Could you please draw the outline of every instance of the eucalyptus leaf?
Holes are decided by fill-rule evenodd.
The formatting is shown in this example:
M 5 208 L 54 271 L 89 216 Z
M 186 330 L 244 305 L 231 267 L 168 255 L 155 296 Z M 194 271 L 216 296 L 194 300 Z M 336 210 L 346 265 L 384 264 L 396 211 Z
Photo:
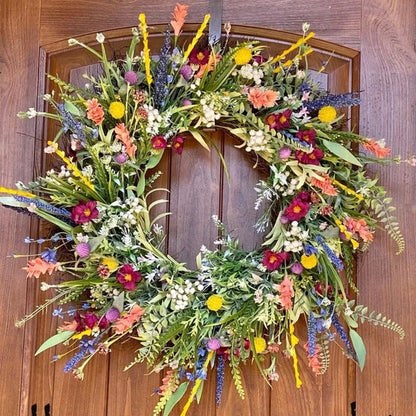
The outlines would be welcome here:
M 348 162 L 352 164 L 357 166 L 362 167 L 362 165 L 354 155 L 347 149 L 343 146 L 341 144 L 329 141 L 324 139 L 322 141 L 324 145 L 330 152 Z
M 42 352 L 48 349 L 64 342 L 69 339 L 74 335 L 75 331 L 63 331 L 51 337 L 42 344 L 36 352 L 35 355 L 36 356 Z
M 366 350 L 365 346 L 361 337 L 354 329 L 350 329 L 350 337 L 355 351 L 357 355 L 357 358 L 360 369 L 363 370 L 365 362 L 366 356 Z
M 161 159 L 163 155 L 163 150 L 159 150 L 158 153 L 155 154 L 150 157 L 146 165 L 146 167 L 147 169 L 151 169 L 157 166 Z
M 164 411 L 163 416 L 168 416 L 176 404 L 178 403 L 185 393 L 187 389 L 189 383 L 187 382 L 180 384 L 180 385 L 176 391 L 172 395 L 167 403 L 165 408 Z

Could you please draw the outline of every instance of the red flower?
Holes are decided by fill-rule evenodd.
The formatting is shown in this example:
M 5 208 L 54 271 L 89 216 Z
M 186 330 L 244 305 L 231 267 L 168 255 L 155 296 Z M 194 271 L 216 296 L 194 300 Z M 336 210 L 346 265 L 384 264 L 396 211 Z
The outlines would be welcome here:
M 303 201 L 299 198 L 296 198 L 292 200 L 292 201 L 286 209 L 285 208 L 284 215 L 291 221 L 297 221 L 305 217 L 307 214 L 310 208 L 310 204 L 307 202 Z
M 273 271 L 278 269 L 283 263 L 283 262 L 291 260 L 290 259 L 290 254 L 286 252 L 281 252 L 277 253 L 270 250 L 266 250 L 264 253 L 263 262 L 262 261 L 263 264 L 269 271 Z
M 320 160 L 323 158 L 324 154 L 322 150 L 315 147 L 311 153 L 307 153 L 300 150 L 295 151 L 295 156 L 298 161 L 303 164 L 306 164 L 319 165 Z
M 134 290 L 136 286 L 136 282 L 140 281 L 142 277 L 140 273 L 140 272 L 135 271 L 131 265 L 129 264 L 124 264 L 119 270 L 116 276 L 117 281 L 123 285 L 124 289 L 129 290 L 129 291 Z
M 184 140 L 182 137 L 178 136 L 176 137 L 175 137 L 172 143 L 172 148 L 177 154 L 181 155 L 183 151 L 184 141 Z
M 80 202 L 77 206 L 73 207 L 70 218 L 77 224 L 83 224 L 88 222 L 99 217 L 99 212 L 96 207 L 98 202 L 94 201 L 88 201 L 86 202 Z
M 316 131 L 312 129 L 308 130 L 301 130 L 296 133 L 296 137 L 301 141 L 303 141 L 307 143 L 312 146 L 315 146 L 315 143 Z
M 159 150 L 163 149 L 167 147 L 167 142 L 164 136 L 154 136 L 151 140 L 152 146 L 154 149 Z
M 190 54 L 189 57 L 189 63 L 197 65 L 204 65 L 208 63 L 209 59 L 210 52 L 208 48 L 201 50 L 193 49 Z
M 271 114 L 270 115 L 266 117 L 265 122 L 270 128 L 271 129 L 280 130 L 291 127 L 290 126 L 290 119 L 292 112 L 292 110 L 288 109 L 281 113 Z
M 304 202 L 311 202 L 311 196 L 309 192 L 305 191 L 300 191 L 296 196 L 297 199 L 299 199 Z

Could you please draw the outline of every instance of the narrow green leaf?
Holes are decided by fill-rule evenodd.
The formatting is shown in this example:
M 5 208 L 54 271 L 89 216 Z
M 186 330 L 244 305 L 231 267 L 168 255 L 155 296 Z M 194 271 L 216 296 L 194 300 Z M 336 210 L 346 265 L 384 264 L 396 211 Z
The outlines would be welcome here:
M 180 384 L 180 385 L 176 391 L 172 395 L 167 403 L 165 408 L 164 411 L 163 416 L 168 416 L 176 404 L 178 403 L 185 393 L 187 389 L 189 383 L 187 382 Z
M 362 371 L 365 363 L 366 355 L 366 351 L 365 346 L 361 337 L 355 330 L 351 329 L 350 330 L 350 337 L 355 351 L 357 355 L 357 359 L 360 368 Z
M 199 404 L 201 399 L 204 386 L 204 381 L 202 381 L 197 391 L 196 396 L 197 403 Z
M 210 151 L 209 147 L 199 131 L 195 129 L 189 129 L 189 131 L 195 139 L 196 140 L 200 143 L 199 144 L 207 150 Z
M 143 193 L 145 188 L 146 180 L 145 175 L 142 173 L 140 176 L 140 178 L 137 186 L 136 189 L 137 196 L 141 196 Z
M 354 155 L 347 149 L 343 146 L 341 144 L 329 141 L 324 139 L 322 141 L 326 148 L 332 153 L 336 156 L 337 156 L 354 165 L 362 167 L 362 165 Z
M 69 101 L 65 101 L 65 102 L 64 106 L 67 111 L 72 114 L 76 116 L 80 116 L 81 115 L 80 111 L 73 103 Z
M 72 337 L 75 332 L 76 331 L 63 331 L 51 337 L 42 344 L 37 351 L 36 350 L 35 356 L 48 349 L 66 341 L 67 340 Z

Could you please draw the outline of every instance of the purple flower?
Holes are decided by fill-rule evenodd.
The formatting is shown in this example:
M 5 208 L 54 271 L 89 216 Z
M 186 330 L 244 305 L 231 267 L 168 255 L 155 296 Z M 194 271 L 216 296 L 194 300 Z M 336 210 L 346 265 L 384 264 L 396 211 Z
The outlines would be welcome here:
M 207 348 L 212 351 L 218 350 L 221 346 L 220 340 L 216 338 L 212 338 L 208 340 L 207 344 Z
M 84 258 L 88 257 L 91 251 L 91 248 L 89 244 L 87 243 L 79 243 L 76 247 L 76 252 L 79 256 L 80 258 Z
M 136 84 L 138 80 L 138 76 L 137 75 L 135 72 L 130 70 L 131 71 L 127 71 L 124 76 L 124 80 L 131 85 L 135 85 Z
M 192 104 L 191 100 L 187 99 L 184 99 L 181 104 L 183 105 L 181 106 L 188 106 L 192 105 Z
M 291 269 L 292 273 L 297 274 L 297 275 L 301 274 L 304 268 L 303 267 L 301 263 L 297 262 L 291 266 Z
M 57 260 L 56 257 L 57 253 L 55 249 L 49 248 L 43 252 L 41 253 L 41 257 L 47 262 L 49 263 L 56 264 Z
M 105 316 L 109 322 L 114 322 L 119 318 L 120 314 L 119 310 L 117 308 L 113 307 L 106 312 Z
M 180 70 L 180 74 L 186 79 L 184 80 L 189 80 L 192 76 L 193 75 L 193 71 L 190 65 L 184 65 Z
M 284 160 L 289 159 L 290 155 L 291 157 L 292 150 L 288 147 L 284 146 L 286 147 L 281 148 L 278 153 L 279 158 Z
M 128 159 L 128 158 L 127 154 L 124 153 L 120 153 L 114 157 L 115 162 L 120 165 L 125 163 Z

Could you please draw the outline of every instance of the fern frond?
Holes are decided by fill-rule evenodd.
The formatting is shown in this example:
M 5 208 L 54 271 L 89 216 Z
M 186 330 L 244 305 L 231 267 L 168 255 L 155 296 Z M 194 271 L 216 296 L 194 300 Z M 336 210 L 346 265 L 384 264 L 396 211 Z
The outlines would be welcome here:
M 326 373 L 329 367 L 330 363 L 330 356 L 329 343 L 328 339 L 322 339 L 321 341 L 317 341 L 317 345 L 320 345 L 319 358 L 321 364 L 321 368 L 318 374 L 322 375 Z
M 357 305 L 353 310 L 352 316 L 354 320 L 360 319 L 361 323 L 363 323 L 366 321 L 376 326 L 378 325 L 385 328 L 389 329 L 395 332 L 399 335 L 402 340 L 405 335 L 404 329 L 399 325 L 390 319 L 380 313 L 373 311 L 368 314 L 368 307 L 364 307 L 363 305 Z
M 396 217 L 391 214 L 396 208 L 390 205 L 392 199 L 385 196 L 386 192 L 379 187 L 377 187 L 378 194 L 370 195 L 369 206 L 374 213 L 378 222 L 382 223 L 389 236 L 397 243 L 398 250 L 395 254 L 399 254 L 403 252 L 405 248 L 405 243 L 404 238 L 402 234 Z
M 243 399 L 245 398 L 245 392 L 242 384 L 240 372 L 238 367 L 238 363 L 234 360 L 232 359 L 230 363 L 231 368 L 231 372 L 234 381 L 235 387 L 240 397 Z

